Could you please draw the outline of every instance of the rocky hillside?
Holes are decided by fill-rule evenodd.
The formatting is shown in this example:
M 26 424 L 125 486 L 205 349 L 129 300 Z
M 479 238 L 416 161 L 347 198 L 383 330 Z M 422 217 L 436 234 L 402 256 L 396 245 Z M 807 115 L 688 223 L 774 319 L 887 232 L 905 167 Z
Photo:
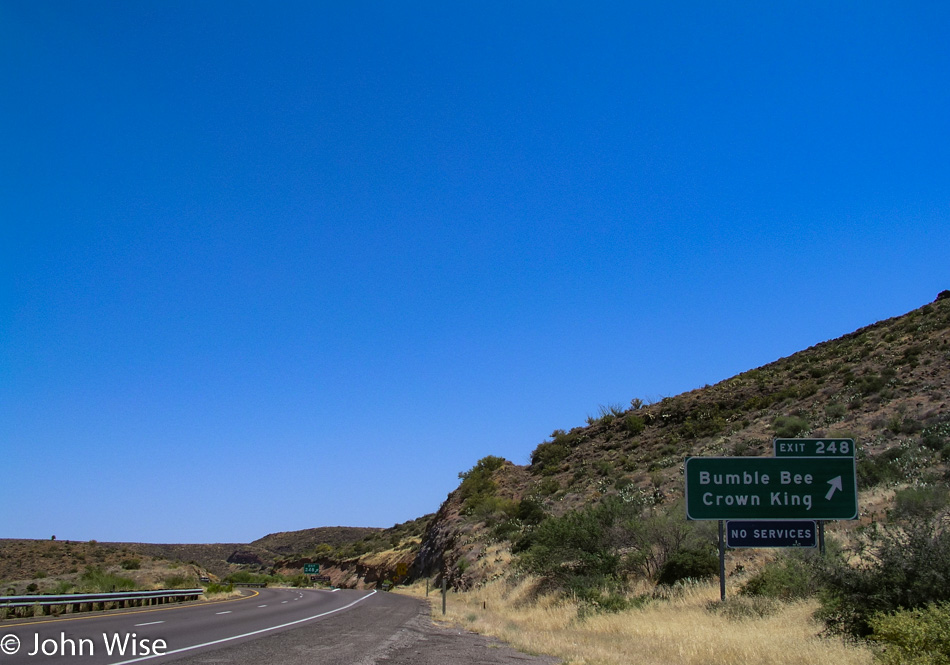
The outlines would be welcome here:
M 611 494 L 656 503 L 670 503 L 683 496 L 683 459 L 688 456 L 771 456 L 774 437 L 849 437 L 857 441 L 861 515 L 887 507 L 878 505 L 873 490 L 901 484 L 947 482 L 950 444 L 950 291 L 943 291 L 934 302 L 899 317 L 885 320 L 710 386 L 651 403 L 634 398 L 629 405 L 606 405 L 585 424 L 567 431 L 556 430 L 533 450 L 529 467 L 517 466 L 498 458 L 485 458 L 466 474 L 459 488 L 449 495 L 428 527 L 412 572 L 419 576 L 435 576 L 444 570 L 454 585 L 465 587 L 500 572 L 489 553 L 492 543 L 518 536 L 524 524 L 526 510 L 558 515 Z

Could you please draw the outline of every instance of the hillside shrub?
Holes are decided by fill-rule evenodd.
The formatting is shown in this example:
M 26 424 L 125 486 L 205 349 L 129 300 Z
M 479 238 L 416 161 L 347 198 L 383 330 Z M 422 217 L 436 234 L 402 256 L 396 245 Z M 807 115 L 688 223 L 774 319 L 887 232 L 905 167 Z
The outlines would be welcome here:
M 134 590 L 136 587 L 134 580 L 105 572 L 101 568 L 89 566 L 80 577 L 78 586 L 85 592 L 105 592 Z
M 822 572 L 823 591 L 818 616 L 824 620 L 830 631 L 864 638 L 872 633 L 871 619 L 875 614 L 923 608 L 932 603 L 950 602 L 950 531 L 945 526 L 924 522 L 918 522 L 906 526 L 876 527 L 869 530 L 867 542 L 863 550 L 853 553 L 863 564 L 848 565 L 846 556 L 831 558 Z
M 462 481 L 458 490 L 462 505 L 462 513 L 466 515 L 472 515 L 480 505 L 495 494 L 497 486 L 492 477 L 494 472 L 501 468 L 506 463 L 504 458 L 493 456 L 486 456 L 478 461 L 470 470 L 459 473 L 459 477 Z
M 898 482 L 903 479 L 904 475 L 898 462 L 904 452 L 899 448 L 895 447 L 873 456 L 859 456 L 856 463 L 858 483 L 859 487 L 866 488 Z
M 557 471 L 562 461 L 566 458 L 570 451 L 566 445 L 552 441 L 550 442 L 543 442 L 537 446 L 531 455 L 531 465 L 533 469 L 545 475 L 553 473 Z
M 896 520 L 926 520 L 931 518 L 950 504 L 950 490 L 944 485 L 927 485 L 906 488 L 898 491 L 895 496 L 894 509 L 893 514 Z
M 809 423 L 802 418 L 797 416 L 779 416 L 773 421 L 772 428 L 776 436 L 780 438 L 797 438 L 809 429 Z
M 163 585 L 165 588 L 172 589 L 178 589 L 193 588 L 195 585 L 195 579 L 189 576 L 177 574 L 164 578 Z
M 950 603 L 932 604 L 924 608 L 877 614 L 869 620 L 873 632 L 870 639 L 886 647 L 878 653 L 879 660 L 886 665 L 950 665 Z
M 237 583 L 246 584 L 267 584 L 275 582 L 280 579 L 276 576 L 269 575 L 258 573 L 253 573 L 249 571 L 236 571 L 226 576 L 223 581 L 228 584 L 233 584 Z
M 634 414 L 630 414 L 625 417 L 623 422 L 625 431 L 629 434 L 634 436 L 642 433 L 646 425 L 643 418 Z
M 710 548 L 685 548 L 672 553 L 666 560 L 662 566 L 657 580 L 659 584 L 671 585 L 683 580 L 701 580 L 716 576 L 719 572 L 719 554 Z
M 546 518 L 534 529 L 517 541 L 512 550 L 519 555 L 519 565 L 525 570 L 541 577 L 547 587 L 580 592 L 585 588 L 614 587 L 619 580 L 621 558 L 618 551 L 623 542 L 624 524 L 636 518 L 638 511 L 616 498 L 609 498 L 601 503 L 579 510 L 569 512 L 562 516 Z
M 136 570 L 140 569 L 141 565 L 141 560 L 134 558 L 124 559 L 121 563 L 121 567 L 126 570 Z
M 820 590 L 819 579 L 816 573 L 814 561 L 806 555 L 795 553 L 790 553 L 770 562 L 747 580 L 740 590 L 740 594 L 747 596 L 772 598 L 787 601 L 807 598 L 816 594 Z
M 205 594 L 230 593 L 233 589 L 233 585 L 229 584 L 221 584 L 212 582 L 205 585 Z

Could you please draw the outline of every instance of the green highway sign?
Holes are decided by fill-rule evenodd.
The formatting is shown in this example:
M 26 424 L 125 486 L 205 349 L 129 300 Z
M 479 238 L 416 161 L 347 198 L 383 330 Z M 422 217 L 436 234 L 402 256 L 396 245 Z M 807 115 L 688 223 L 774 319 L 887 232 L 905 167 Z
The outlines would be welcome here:
M 845 520 L 857 518 L 857 488 L 854 457 L 807 458 L 797 457 L 692 457 L 685 462 L 687 518 L 693 520 Z
M 315 563 L 305 563 L 303 569 L 303 573 L 309 575 L 318 574 L 320 570 L 319 564 Z
M 775 438 L 773 444 L 775 457 L 818 457 L 822 458 L 835 457 L 853 458 L 856 454 L 855 445 L 853 439 L 795 439 Z

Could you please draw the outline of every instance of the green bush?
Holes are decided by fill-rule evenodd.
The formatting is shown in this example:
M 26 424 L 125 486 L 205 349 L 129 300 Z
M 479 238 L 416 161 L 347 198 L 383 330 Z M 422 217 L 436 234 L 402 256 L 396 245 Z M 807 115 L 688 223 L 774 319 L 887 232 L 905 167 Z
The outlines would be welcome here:
M 806 598 L 816 594 L 820 589 L 813 562 L 799 555 L 790 554 L 770 562 L 756 574 L 749 578 L 741 588 L 740 593 L 746 596 L 774 598 L 787 601 Z
M 930 604 L 924 608 L 876 614 L 869 620 L 872 631 L 871 639 L 887 647 L 878 654 L 880 661 L 887 665 L 950 665 L 950 602 L 940 604 Z
M 543 507 L 540 501 L 529 497 L 525 497 L 519 502 L 516 516 L 522 523 L 530 525 L 538 525 L 546 516 Z
M 297 574 L 290 579 L 291 586 L 299 588 L 304 587 L 310 586 L 309 576 L 302 574 Z
M 134 580 L 108 573 L 99 568 L 89 566 L 80 577 L 79 582 L 79 586 L 83 591 L 90 592 L 105 592 L 135 590 L 136 586 Z
M 833 420 L 839 420 L 845 416 L 847 409 L 845 405 L 836 402 L 826 405 L 825 409 L 825 413 L 827 417 Z
M 774 615 L 782 605 L 772 598 L 762 597 L 740 597 L 728 598 L 725 602 L 717 601 L 710 601 L 706 607 L 708 611 L 721 615 L 731 620 L 739 621 L 764 618 Z
M 920 609 L 930 604 L 950 601 L 950 529 L 920 522 L 902 527 L 875 528 L 868 531 L 868 541 L 864 551 L 856 552 L 863 565 L 849 566 L 845 557 L 829 558 L 822 574 L 822 605 L 818 614 L 831 631 L 866 638 L 872 631 L 870 620 L 875 614 L 894 612 L 901 609 Z
M 906 488 L 898 491 L 895 496 L 894 511 L 894 518 L 904 520 L 912 520 L 929 519 L 945 508 L 950 502 L 950 490 L 944 485 L 931 485 Z
M 566 445 L 554 441 L 540 443 L 531 454 L 531 465 L 546 474 L 552 473 L 557 471 L 560 464 L 566 458 L 570 451 Z
M 233 589 L 233 584 L 228 584 L 210 583 L 205 586 L 205 594 L 226 593 L 230 593 Z
M 492 478 L 493 474 L 505 464 L 505 458 L 493 456 L 486 456 L 477 462 L 473 468 L 465 472 L 459 473 L 459 478 L 463 480 L 458 489 L 459 496 L 462 501 L 462 514 L 470 515 L 487 499 L 494 496 L 497 487 Z
M 164 588 L 175 589 L 192 588 L 195 586 L 195 582 L 194 578 L 188 576 L 175 574 L 164 578 L 163 583 Z
M 794 438 L 798 437 L 809 429 L 809 425 L 807 421 L 797 416 L 779 416 L 773 422 L 772 427 L 776 436 L 780 438 Z
M 136 570 L 140 569 L 141 565 L 140 559 L 132 558 L 130 559 L 126 559 L 121 562 L 121 567 L 126 570 Z
M 643 418 L 637 415 L 630 414 L 625 417 L 623 422 L 625 431 L 633 436 L 640 434 L 645 428 L 645 422 Z
M 577 592 L 582 589 L 614 586 L 619 578 L 621 558 L 618 550 L 620 545 L 615 538 L 623 532 L 619 525 L 636 518 L 636 512 L 618 500 L 612 498 L 582 510 L 572 511 L 562 516 L 546 518 L 514 545 L 513 550 L 519 557 L 519 565 L 525 570 L 541 577 L 549 587 Z
M 903 453 L 902 449 L 894 447 L 874 456 L 860 456 L 857 460 L 857 473 L 858 485 L 863 488 L 867 488 L 879 485 L 899 482 L 904 478 L 904 474 L 899 463 Z
M 691 548 L 677 551 L 670 555 L 661 568 L 657 581 L 660 584 L 671 585 L 682 580 L 690 579 L 695 580 L 707 579 L 719 574 L 719 560 L 718 553 L 709 548 Z
M 278 576 L 269 575 L 258 573 L 254 573 L 247 571 L 237 571 L 228 575 L 224 578 L 224 582 L 232 584 L 238 583 L 249 584 L 267 584 L 281 580 Z

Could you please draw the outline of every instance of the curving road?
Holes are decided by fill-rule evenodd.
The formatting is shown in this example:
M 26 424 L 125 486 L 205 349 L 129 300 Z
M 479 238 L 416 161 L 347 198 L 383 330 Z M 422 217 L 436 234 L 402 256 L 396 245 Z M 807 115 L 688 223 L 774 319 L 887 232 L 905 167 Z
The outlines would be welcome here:
M 557 659 L 530 656 L 517 652 L 491 639 L 455 629 L 434 626 L 429 616 L 428 604 L 422 600 L 394 594 L 346 590 L 330 591 L 267 588 L 245 598 L 219 602 L 73 615 L 64 617 L 0 622 L 0 665 L 54 663 L 77 665 L 124 665 L 134 663 L 156 664 L 175 661 L 176 665 L 376 665 L 443 665 L 447 663 L 476 663 L 480 665 L 553 665 Z M 21 645 L 16 654 L 4 653 L 16 638 Z M 125 654 L 118 653 L 115 639 L 124 640 Z M 159 640 L 163 641 L 162 656 L 152 653 Z M 138 653 L 131 653 L 134 640 Z M 114 649 L 110 656 L 105 642 Z
M 122 663 L 176 660 L 180 657 L 219 649 L 263 636 L 294 628 L 349 609 L 371 598 L 376 592 L 275 589 L 265 588 L 239 599 L 226 601 L 154 608 L 121 610 L 93 615 L 72 615 L 65 617 L 0 623 L 0 638 L 5 638 L 0 656 L 0 665 L 76 662 L 85 665 L 118 665 Z M 17 645 L 10 635 L 16 636 L 20 644 L 16 654 L 8 653 Z

